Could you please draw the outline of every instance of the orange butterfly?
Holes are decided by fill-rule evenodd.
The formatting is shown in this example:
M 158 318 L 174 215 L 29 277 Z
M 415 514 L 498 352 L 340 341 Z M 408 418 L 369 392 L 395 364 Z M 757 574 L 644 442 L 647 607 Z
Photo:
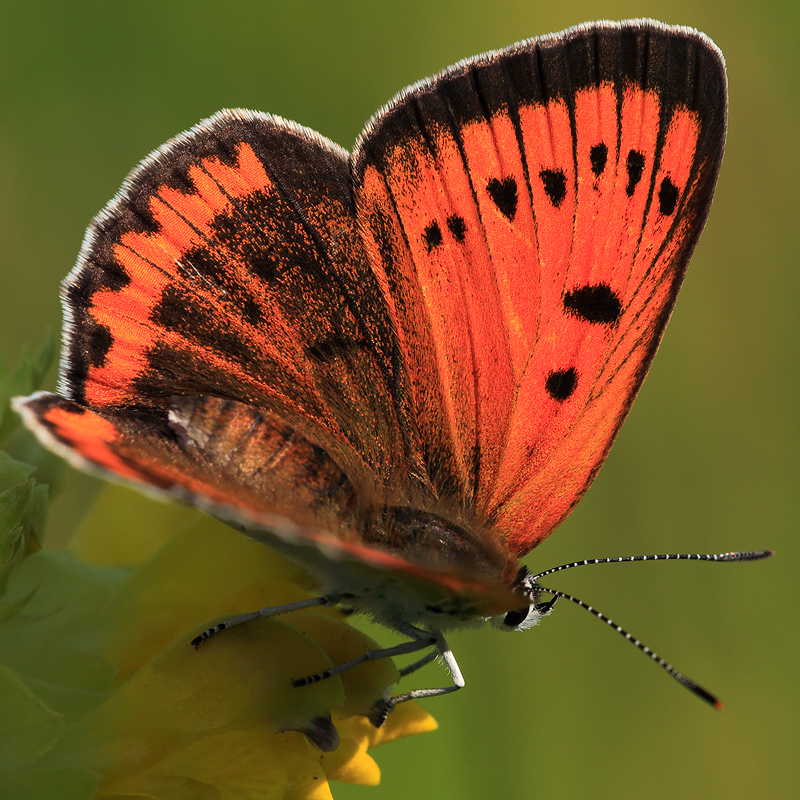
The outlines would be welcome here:
M 79 260 L 63 286 L 65 325 L 59 392 L 17 400 L 17 407 L 43 442 L 76 464 L 198 505 L 306 566 L 320 581 L 322 597 L 233 620 L 342 601 L 410 637 L 408 643 L 370 654 L 370 659 L 433 648 L 404 674 L 442 655 L 454 685 L 408 693 L 387 701 L 373 716 L 378 724 L 398 701 L 453 691 L 464 683 L 442 631 L 489 619 L 510 630 L 536 623 L 563 594 L 542 588 L 519 560 L 564 520 L 595 477 L 635 397 L 657 347 L 708 212 L 723 152 L 726 123 L 726 78 L 722 55 L 710 40 L 694 30 L 644 21 L 584 25 L 469 59 L 402 92 L 369 122 L 352 155 L 311 130 L 283 119 L 250 111 L 222 111 L 166 144 L 141 163 L 89 229 Z M 766 556 L 767 552 L 690 557 L 741 561 Z M 717 699 L 669 667 L 672 674 L 711 703 Z M 298 681 L 297 686 L 341 671 L 353 662 Z

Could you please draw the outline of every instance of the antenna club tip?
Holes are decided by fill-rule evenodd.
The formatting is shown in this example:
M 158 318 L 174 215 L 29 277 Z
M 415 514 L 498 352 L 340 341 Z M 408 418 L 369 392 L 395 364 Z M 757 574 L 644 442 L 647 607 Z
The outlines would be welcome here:
M 715 699 L 713 703 L 713 706 L 719 711 L 723 711 L 724 709 L 724 705 L 719 699 Z

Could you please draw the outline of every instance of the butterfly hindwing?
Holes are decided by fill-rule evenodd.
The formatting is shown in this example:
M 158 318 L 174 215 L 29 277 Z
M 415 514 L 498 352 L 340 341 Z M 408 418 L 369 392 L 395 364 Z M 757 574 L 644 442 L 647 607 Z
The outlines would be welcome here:
M 41 391 L 27 398 L 18 398 L 14 405 L 46 445 L 76 466 L 115 480 L 123 480 L 156 495 L 170 497 L 197 506 L 264 543 L 314 569 L 316 576 L 337 586 L 380 586 L 379 596 L 413 594 L 421 605 L 434 605 L 462 618 L 507 612 L 519 605 L 519 597 L 506 586 L 468 569 L 459 570 L 441 547 L 426 551 L 429 557 L 421 561 L 404 557 L 403 548 L 386 547 L 385 531 L 376 526 L 366 499 L 327 453 L 276 416 L 238 402 L 212 397 L 172 397 L 166 410 L 90 409 L 51 393 Z M 440 556 L 441 564 L 434 563 L 429 555 Z M 501 563 L 505 555 L 498 547 Z
M 406 362 L 429 467 L 436 488 L 491 521 L 518 555 L 528 551 L 553 530 L 583 494 L 602 463 L 644 377 L 674 303 L 688 259 L 705 222 L 724 146 L 726 95 L 724 65 L 718 50 L 697 32 L 644 22 L 585 26 L 470 59 L 404 92 L 373 119 L 355 149 L 355 181 L 359 220 L 373 265 L 386 290 Z
M 305 439 L 279 418 L 238 402 L 209 397 L 172 399 L 167 411 L 104 408 L 93 410 L 47 392 L 39 392 L 17 405 L 27 420 L 35 420 L 48 445 L 76 464 L 208 508 L 231 507 L 233 498 L 239 518 L 252 519 L 269 516 L 294 521 L 281 524 L 284 530 L 302 526 L 353 532 L 357 524 L 351 514 L 356 508 L 353 487 L 343 472 L 322 449 Z

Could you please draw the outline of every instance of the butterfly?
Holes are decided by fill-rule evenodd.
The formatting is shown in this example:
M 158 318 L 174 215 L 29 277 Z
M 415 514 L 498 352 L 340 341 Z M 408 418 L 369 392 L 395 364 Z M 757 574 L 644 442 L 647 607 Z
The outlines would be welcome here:
M 708 213 L 723 153 L 726 129 L 726 76 L 722 54 L 707 37 L 691 29 L 638 20 L 592 23 L 471 58 L 401 92 L 369 121 L 351 154 L 308 128 L 269 114 L 225 109 L 163 145 L 140 164 L 89 228 L 77 264 L 63 284 L 64 329 L 59 391 L 18 399 L 15 405 L 43 443 L 76 465 L 198 506 L 306 566 L 320 583 L 320 598 L 250 614 L 211 629 L 194 643 L 236 622 L 301 607 L 339 603 L 366 613 L 409 638 L 407 643 L 371 653 L 374 658 L 428 650 L 404 675 L 441 655 L 454 684 L 392 697 L 374 712 L 377 725 L 398 701 L 452 692 L 465 683 L 443 634 L 489 620 L 502 629 L 522 630 L 540 621 L 565 594 L 542 587 L 534 576 L 519 562 L 566 518 L 596 476 L 649 368 Z M 686 557 L 728 561 L 765 557 L 759 552 Z M 298 687 L 354 666 L 351 662 L 294 682 Z M 665 664 L 682 683 L 710 702 L 717 699 Z

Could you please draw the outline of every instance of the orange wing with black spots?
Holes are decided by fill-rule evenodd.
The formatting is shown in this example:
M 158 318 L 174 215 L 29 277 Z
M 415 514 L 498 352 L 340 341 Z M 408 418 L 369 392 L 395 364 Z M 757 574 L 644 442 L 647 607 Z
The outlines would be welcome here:
M 644 22 L 584 26 L 470 59 L 403 92 L 369 123 L 352 156 L 313 132 L 267 114 L 223 111 L 165 145 L 137 168 L 89 230 L 78 263 L 63 285 L 65 324 L 59 395 L 40 393 L 16 403 L 44 443 L 79 464 L 176 496 L 262 532 L 264 540 L 279 546 L 290 530 L 297 547 L 320 547 L 304 559 L 325 575 L 327 555 L 340 555 L 393 573 L 380 580 L 411 580 L 447 588 L 453 604 L 435 599 L 433 606 L 467 619 L 463 595 L 499 591 L 499 606 L 508 606 L 518 559 L 552 531 L 581 497 L 601 465 L 648 369 L 710 205 L 724 144 L 726 104 L 724 64 L 718 50 L 701 33 Z
M 386 293 L 407 367 L 427 464 L 437 492 L 453 496 L 494 525 L 514 553 L 523 555 L 549 534 L 579 500 L 600 467 L 646 373 L 674 303 L 688 261 L 707 216 L 725 139 L 726 87 L 723 58 L 706 38 L 690 30 L 635 23 L 586 26 L 469 60 L 405 92 L 373 119 L 355 149 L 356 208 L 368 253 Z
M 228 111 L 220 113 L 162 147 L 133 172 L 119 194 L 91 227 L 78 263 L 64 284 L 65 341 L 60 390 L 66 397 L 91 407 L 168 407 L 171 397 L 211 395 L 236 400 L 277 414 L 325 448 L 360 481 L 401 486 L 408 481 L 407 455 L 420 452 L 391 320 L 357 234 L 346 152 L 309 130 L 261 113 Z M 414 474 L 425 473 L 418 463 Z

